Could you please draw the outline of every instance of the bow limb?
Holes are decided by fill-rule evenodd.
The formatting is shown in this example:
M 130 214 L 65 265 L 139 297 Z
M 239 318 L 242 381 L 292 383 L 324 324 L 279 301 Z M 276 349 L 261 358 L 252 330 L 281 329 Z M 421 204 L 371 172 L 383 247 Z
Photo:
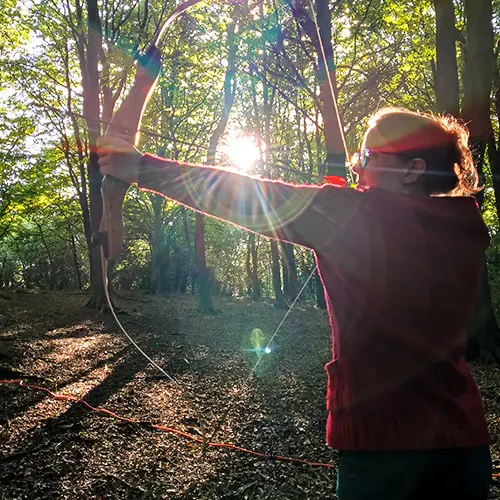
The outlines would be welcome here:
M 122 138 L 136 145 L 139 139 L 140 122 L 146 105 L 154 89 L 161 67 L 160 55 L 155 43 L 138 59 L 134 83 L 129 93 L 113 116 L 111 121 L 106 130 L 106 134 Z M 107 260 L 117 254 L 122 245 L 124 230 L 122 212 L 122 204 L 129 185 L 110 176 L 105 176 L 102 181 L 101 190 L 103 208 L 102 217 L 97 238 L 97 243 L 102 245 L 104 256 Z
M 138 60 L 134 84 L 128 95 L 113 116 L 105 134 L 117 136 L 132 142 L 136 145 L 138 141 L 141 118 L 147 103 L 154 89 L 161 67 L 161 60 L 158 45 L 167 27 L 172 24 L 184 11 L 203 0 L 186 0 L 172 12 L 158 30 L 149 49 Z M 122 245 L 124 231 L 122 211 L 123 200 L 130 185 L 109 176 L 105 176 L 102 181 L 101 190 L 103 210 L 99 231 L 95 239 L 96 243 L 102 246 L 104 256 L 107 260 L 117 254 Z

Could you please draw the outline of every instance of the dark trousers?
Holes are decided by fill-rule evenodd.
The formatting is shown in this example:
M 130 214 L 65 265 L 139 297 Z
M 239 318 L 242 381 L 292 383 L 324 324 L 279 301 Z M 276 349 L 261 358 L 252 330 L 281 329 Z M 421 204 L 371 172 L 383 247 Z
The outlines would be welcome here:
M 488 446 L 479 448 L 437 450 L 423 451 L 341 451 L 337 480 L 337 493 L 339 500 L 486 500 L 492 479 L 492 464 Z

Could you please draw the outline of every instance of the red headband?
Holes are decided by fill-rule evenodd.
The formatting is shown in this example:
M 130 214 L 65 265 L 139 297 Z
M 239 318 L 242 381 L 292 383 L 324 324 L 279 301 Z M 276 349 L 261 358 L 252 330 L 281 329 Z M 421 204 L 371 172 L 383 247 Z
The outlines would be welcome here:
M 368 140 L 366 145 L 372 153 L 403 153 L 409 151 L 415 151 L 433 149 L 444 147 L 448 147 L 452 143 L 452 139 L 449 133 L 438 126 L 432 127 L 426 126 L 407 134 L 391 139 L 384 137 L 376 125 L 372 131 L 383 140 L 377 145 L 369 145 Z M 367 138 L 371 137 L 369 131 Z

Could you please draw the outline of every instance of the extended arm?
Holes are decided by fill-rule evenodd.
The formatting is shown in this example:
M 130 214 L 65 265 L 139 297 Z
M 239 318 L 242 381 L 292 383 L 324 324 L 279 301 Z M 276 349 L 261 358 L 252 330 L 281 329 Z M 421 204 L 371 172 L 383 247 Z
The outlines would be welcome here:
M 340 233 L 356 212 L 363 194 L 351 189 L 338 188 L 328 185 L 321 186 L 295 185 L 252 177 L 220 168 L 183 163 L 148 155 L 143 155 L 130 144 L 115 138 L 103 137 L 98 142 L 101 170 L 103 174 L 117 177 L 129 183 L 137 182 L 140 189 L 156 192 L 193 209 L 264 235 L 288 241 L 318 250 L 329 249 Z
M 199 166 L 167 160 L 150 155 L 144 155 L 138 177 L 139 188 L 159 193 L 188 207 L 258 233 L 316 249 L 328 246 L 332 239 L 338 237 L 338 232 L 348 221 L 357 208 L 361 194 L 351 189 L 341 189 L 326 185 L 324 186 L 295 185 L 252 177 L 228 170 L 206 166 Z

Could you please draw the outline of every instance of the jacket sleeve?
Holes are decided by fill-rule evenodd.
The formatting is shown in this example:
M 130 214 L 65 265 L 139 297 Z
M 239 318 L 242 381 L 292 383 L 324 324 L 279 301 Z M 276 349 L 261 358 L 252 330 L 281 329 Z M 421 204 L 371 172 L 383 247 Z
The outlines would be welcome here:
M 210 216 L 227 221 L 254 232 L 317 250 L 329 247 L 358 209 L 363 194 L 353 189 L 339 188 L 329 185 L 297 185 L 252 177 L 229 170 L 214 167 L 186 164 L 146 154 L 143 158 L 138 183 L 140 189 L 158 193 L 183 205 Z

